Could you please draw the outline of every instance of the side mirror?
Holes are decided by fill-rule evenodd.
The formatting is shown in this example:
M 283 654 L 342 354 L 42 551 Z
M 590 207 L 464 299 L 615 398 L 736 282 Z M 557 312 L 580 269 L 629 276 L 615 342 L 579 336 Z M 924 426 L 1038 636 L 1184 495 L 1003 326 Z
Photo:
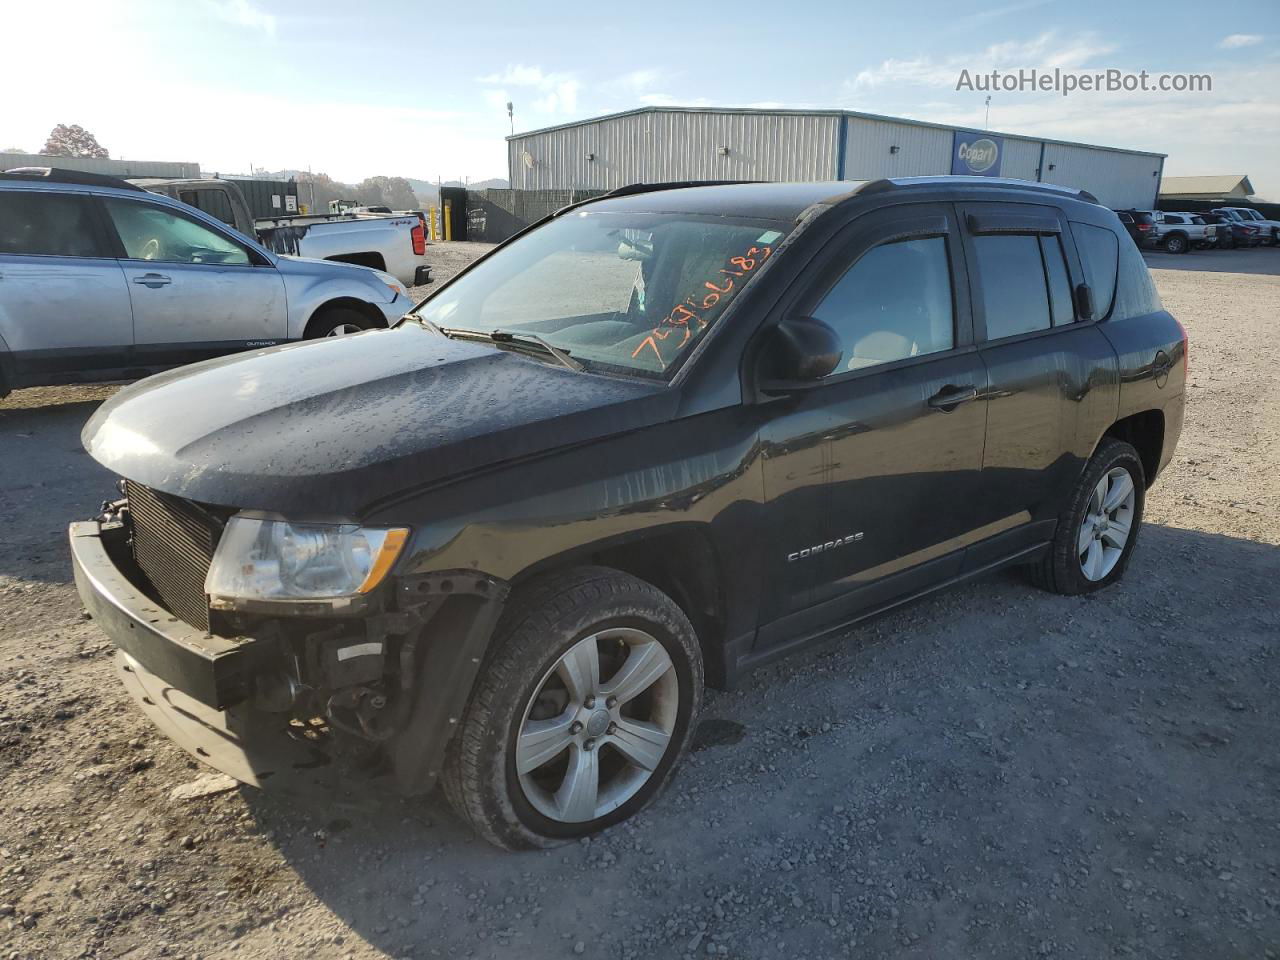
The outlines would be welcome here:
M 804 316 L 786 318 L 770 332 L 762 353 L 762 383 L 766 389 L 794 389 L 813 385 L 829 375 L 837 368 L 842 356 L 842 345 L 839 335 L 831 326 L 816 318 Z
M 1075 288 L 1076 309 L 1081 319 L 1088 320 L 1094 317 L 1095 306 L 1092 291 L 1088 284 L 1082 283 Z

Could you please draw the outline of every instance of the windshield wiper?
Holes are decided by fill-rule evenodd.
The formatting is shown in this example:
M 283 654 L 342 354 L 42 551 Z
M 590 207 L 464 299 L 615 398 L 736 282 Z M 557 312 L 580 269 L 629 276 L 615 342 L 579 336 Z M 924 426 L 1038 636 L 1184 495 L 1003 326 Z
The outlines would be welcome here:
M 493 330 L 489 337 L 495 342 L 509 342 L 527 346 L 535 345 L 540 347 L 564 366 L 579 372 L 585 369 L 584 365 L 570 356 L 569 352 L 555 346 L 536 333 L 521 332 L 515 333 L 509 331 Z
M 536 352 L 549 356 L 561 364 L 577 372 L 585 371 L 585 367 L 582 363 L 572 358 L 567 351 L 555 346 L 536 333 L 507 331 L 496 329 L 489 333 L 461 328 L 440 328 L 442 334 L 450 338 L 487 340 L 494 343 L 509 343 L 523 349 L 533 348 Z
M 450 334 L 434 322 L 421 315 L 412 313 L 407 313 L 406 317 L 424 326 L 432 332 L 444 337 L 449 338 Z

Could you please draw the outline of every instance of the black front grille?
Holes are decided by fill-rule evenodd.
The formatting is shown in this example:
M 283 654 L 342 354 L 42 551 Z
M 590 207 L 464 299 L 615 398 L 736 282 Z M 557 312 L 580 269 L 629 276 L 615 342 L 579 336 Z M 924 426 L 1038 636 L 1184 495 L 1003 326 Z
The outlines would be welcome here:
M 194 503 L 127 481 L 125 490 L 132 524 L 134 559 L 153 587 L 160 601 L 177 617 L 195 627 L 208 631 L 210 627 L 209 610 L 204 585 L 221 529 L 219 520 Z

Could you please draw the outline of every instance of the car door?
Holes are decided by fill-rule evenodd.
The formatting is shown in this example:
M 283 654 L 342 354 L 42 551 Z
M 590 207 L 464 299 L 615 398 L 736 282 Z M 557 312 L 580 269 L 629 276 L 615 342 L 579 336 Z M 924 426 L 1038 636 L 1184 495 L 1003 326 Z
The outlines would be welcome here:
M 774 575 L 802 591 L 792 596 L 793 615 L 762 628 L 758 642 L 765 646 L 803 635 L 960 572 L 964 548 L 973 539 L 985 424 L 986 371 L 972 343 L 966 278 L 951 204 L 920 204 L 871 212 L 857 219 L 827 247 L 831 254 L 808 274 L 795 312 L 822 320 L 838 333 L 843 349 L 839 365 L 827 379 L 776 405 L 776 417 L 764 428 L 766 498 L 775 518 Z
M 971 550 L 965 564 L 971 570 L 1048 539 L 1067 495 L 1104 430 L 1113 421 L 1119 396 L 1116 354 L 1094 322 L 1110 313 L 1116 287 L 1119 235 L 1098 225 L 1069 222 L 1058 207 L 1017 203 L 973 203 L 959 207 L 972 286 L 975 334 L 988 376 L 987 431 L 982 467 L 981 520 L 989 538 Z M 1087 281 L 1094 305 L 1093 317 L 1083 316 L 1072 290 Z M 1084 235 L 1088 248 L 1077 255 L 1076 236 Z
M 102 198 L 107 217 L 118 238 L 120 257 L 133 305 L 135 358 L 141 366 L 162 366 L 183 363 L 257 346 L 282 342 L 287 336 L 286 294 L 282 276 L 266 258 L 234 237 L 160 203 L 112 196 Z
M 7 343 L 17 382 L 43 383 L 72 374 L 90 374 L 125 367 L 132 342 L 132 312 L 126 281 L 88 195 L 74 192 L 11 189 L 0 191 L 0 350 Z

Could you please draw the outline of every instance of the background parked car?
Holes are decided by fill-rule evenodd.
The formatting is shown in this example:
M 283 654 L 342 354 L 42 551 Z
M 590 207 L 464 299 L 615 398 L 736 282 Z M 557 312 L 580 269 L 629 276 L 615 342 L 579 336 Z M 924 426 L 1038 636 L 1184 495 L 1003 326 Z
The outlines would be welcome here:
M 333 214 L 293 215 L 255 219 L 235 182 L 211 178 L 195 180 L 143 179 L 129 181 L 143 189 L 179 200 L 212 216 L 277 253 L 355 264 L 389 272 L 407 286 L 430 283 L 430 268 L 425 264 L 426 228 L 425 216 L 419 211 L 403 215 L 345 212 Z
M 1117 215 L 1132 239 L 1140 248 L 1152 248 L 1156 246 L 1156 234 L 1154 218 L 1150 212 L 1134 210 L 1116 210 Z
M 1246 232 L 1249 236 L 1248 246 L 1256 246 L 1267 241 L 1266 230 L 1266 225 L 1269 221 L 1257 222 L 1253 217 L 1245 215 L 1249 208 L 1224 207 L 1222 208 L 1214 208 L 1211 212 L 1228 217 L 1234 224 L 1239 224 L 1248 228 Z
M 1280 222 L 1266 218 L 1258 210 L 1251 208 L 1231 208 L 1239 213 L 1246 222 L 1250 221 L 1256 226 L 1261 228 L 1262 242 L 1272 245 L 1280 244 Z
M 1224 214 L 1209 212 L 1197 214 L 1204 219 L 1206 223 L 1212 223 L 1217 227 L 1218 241 L 1219 248 L 1226 249 L 1255 246 L 1259 243 L 1260 235 L 1257 227 L 1233 220 Z
M 392 275 L 357 266 L 277 255 L 199 210 L 118 179 L 74 171 L 44 169 L 40 172 L 0 173 L 0 397 L 15 387 L 137 378 L 189 362 L 293 340 L 339 335 L 387 325 L 413 306 L 403 285 Z
M 1168 213 L 1160 211 L 1153 211 L 1157 243 L 1169 253 L 1176 254 L 1188 252 L 1192 247 L 1201 248 L 1212 246 L 1216 243 L 1216 227 L 1189 213 Z

